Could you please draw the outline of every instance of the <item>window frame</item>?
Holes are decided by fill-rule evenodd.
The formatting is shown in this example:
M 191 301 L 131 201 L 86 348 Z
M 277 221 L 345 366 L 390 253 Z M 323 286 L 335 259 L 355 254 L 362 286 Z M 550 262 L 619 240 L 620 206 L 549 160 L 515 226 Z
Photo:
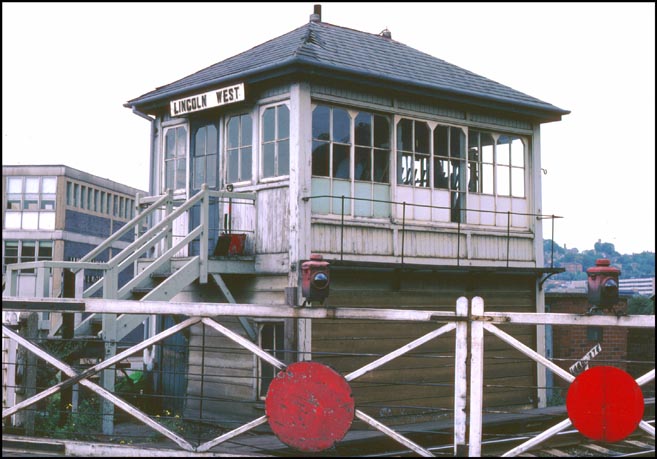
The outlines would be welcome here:
M 161 186 L 160 188 L 162 193 L 166 193 L 167 187 L 167 162 L 173 162 L 173 183 L 172 192 L 182 192 L 186 193 L 189 188 L 189 154 L 190 144 L 189 126 L 187 122 L 167 126 L 163 126 L 162 141 L 162 150 Z M 184 170 L 185 182 L 182 188 L 177 188 L 178 178 L 178 174 L 177 161 L 184 157 Z M 175 133 L 175 139 L 174 154 L 171 158 L 167 158 L 167 142 L 168 134 L 172 129 Z M 184 154 L 176 154 L 180 144 L 178 141 L 178 129 L 184 129 L 184 144 L 185 150 Z M 113 215 L 117 214 L 117 210 L 115 205 Z M 113 199 L 116 200 L 116 195 Z
M 268 350 L 267 352 L 282 361 L 285 359 L 285 322 L 282 320 L 256 320 L 257 334 L 257 343 L 260 348 L 265 350 L 264 345 L 269 343 L 263 344 L 263 331 L 265 327 L 274 326 L 273 348 Z M 254 356 L 257 362 L 256 369 L 256 382 L 255 386 L 256 399 L 261 400 L 265 400 L 269 386 L 277 374 L 277 368 L 261 359 Z M 263 368 L 266 364 L 271 370 L 271 376 L 263 376 Z M 267 378 L 268 382 L 265 389 L 264 379 Z M 277 348 L 280 343 L 281 349 Z
M 254 152 L 253 137 L 254 119 L 252 110 L 249 110 L 228 114 L 223 117 L 223 144 L 221 149 L 223 157 L 223 161 L 224 169 L 222 175 L 225 185 L 229 184 L 234 186 L 247 185 L 252 183 L 253 179 L 253 172 Z M 238 146 L 234 147 L 230 145 L 230 121 L 236 118 L 239 119 L 238 130 Z M 230 152 L 236 152 L 238 160 L 237 181 L 230 181 L 229 178 L 231 164 L 230 157 Z M 250 164 L 248 170 L 244 172 L 243 161 L 244 152 L 242 150 L 249 148 Z M 249 135 L 245 137 L 243 124 L 242 120 L 248 116 L 250 125 Z M 249 144 L 242 144 L 243 140 L 248 140 Z M 243 177 L 241 174 L 245 172 L 249 175 Z
M 262 183 L 266 183 L 289 179 L 291 147 L 291 112 L 289 99 L 270 103 L 260 106 L 258 119 L 259 121 L 259 129 L 258 142 L 259 150 L 258 155 L 259 159 L 258 170 L 258 180 Z M 269 176 L 265 176 L 265 153 L 266 145 L 274 144 L 274 174 Z M 274 140 L 265 140 L 265 113 L 274 108 Z M 285 106 L 288 112 L 288 128 L 287 137 L 279 137 L 280 132 L 279 125 L 279 107 Z M 288 156 L 287 173 L 280 175 L 280 165 L 279 161 L 280 157 L 280 147 L 281 143 L 287 141 L 288 149 Z

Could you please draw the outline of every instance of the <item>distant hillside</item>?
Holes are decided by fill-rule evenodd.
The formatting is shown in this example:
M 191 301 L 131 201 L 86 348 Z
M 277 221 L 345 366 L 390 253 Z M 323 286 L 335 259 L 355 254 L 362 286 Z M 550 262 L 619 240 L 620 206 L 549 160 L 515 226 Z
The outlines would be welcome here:
M 566 268 L 566 272 L 550 277 L 554 280 L 583 280 L 587 279 L 586 270 L 591 267 L 595 266 L 595 261 L 600 258 L 608 258 L 613 266 L 621 269 L 620 279 L 655 277 L 655 253 L 646 251 L 641 253 L 628 255 L 618 253 L 612 243 L 596 242 L 593 250 L 587 250 L 580 252 L 577 248 L 567 249 L 555 243 L 552 247 L 552 240 L 544 240 L 544 254 L 545 266 L 550 266 L 553 255 L 553 266 Z

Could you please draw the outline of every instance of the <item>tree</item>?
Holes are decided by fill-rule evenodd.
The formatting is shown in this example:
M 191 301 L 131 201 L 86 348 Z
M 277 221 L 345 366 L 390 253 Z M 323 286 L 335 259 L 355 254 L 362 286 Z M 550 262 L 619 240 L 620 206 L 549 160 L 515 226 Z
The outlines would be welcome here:
M 647 315 L 655 315 L 654 300 L 649 297 L 638 295 L 636 295 L 628 300 L 628 314 Z

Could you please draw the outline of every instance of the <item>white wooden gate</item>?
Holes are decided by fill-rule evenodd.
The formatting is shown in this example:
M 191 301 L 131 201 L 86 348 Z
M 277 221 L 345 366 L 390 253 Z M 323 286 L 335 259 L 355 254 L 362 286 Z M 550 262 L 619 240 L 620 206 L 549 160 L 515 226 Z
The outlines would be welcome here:
M 3 325 L 3 335 L 16 342 L 61 371 L 69 378 L 13 406 L 3 407 L 3 419 L 73 384 L 81 384 L 174 442 L 190 454 L 207 452 L 212 448 L 267 422 L 266 414 L 195 447 L 184 438 L 152 419 L 148 415 L 91 381 L 90 377 L 190 326 L 202 322 L 280 370 L 285 369 L 285 364 L 247 339 L 225 327 L 212 318 L 219 316 L 245 316 L 269 318 L 326 319 L 360 319 L 390 321 L 408 321 L 446 324 L 344 376 L 347 381 L 353 381 L 445 333 L 455 330 L 454 427 L 454 454 L 460 453 L 466 447 L 469 456 L 481 456 L 482 430 L 484 330 L 501 339 L 568 382 L 572 382 L 574 377 L 541 355 L 498 328 L 495 324 L 582 325 L 654 328 L 654 316 L 594 316 L 566 314 L 508 313 L 485 313 L 483 299 L 476 297 L 470 301 L 464 297 L 458 299 L 455 312 L 359 308 L 297 308 L 278 305 L 195 303 L 168 303 L 153 301 L 130 301 L 95 299 L 23 299 L 4 296 L 3 301 L 8 309 L 19 311 L 79 311 L 82 305 L 84 312 L 114 314 L 184 314 L 190 318 L 80 373 Z M 433 456 L 432 452 L 358 409 L 355 416 L 417 454 L 428 457 Z M 570 426 L 571 420 L 567 419 L 506 453 L 507 457 L 522 453 Z M 654 379 L 654 369 L 635 380 L 640 386 Z M 654 427 L 642 420 L 639 427 L 655 437 Z M 469 424 L 469 435 L 466 441 L 466 428 Z M 466 377 L 470 365 L 470 380 Z

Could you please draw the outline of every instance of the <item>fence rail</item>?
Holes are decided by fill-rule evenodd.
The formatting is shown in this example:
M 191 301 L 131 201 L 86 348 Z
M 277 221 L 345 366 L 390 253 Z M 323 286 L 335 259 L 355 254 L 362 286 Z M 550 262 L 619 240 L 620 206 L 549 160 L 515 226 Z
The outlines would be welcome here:
M 449 410 L 453 411 L 453 451 L 458 455 L 467 446 L 469 456 L 481 456 L 483 439 L 484 355 L 484 331 L 515 348 L 527 357 L 546 367 L 568 383 L 575 379 L 571 374 L 516 339 L 498 326 L 557 324 L 563 326 L 581 325 L 641 328 L 654 328 L 654 316 L 610 316 L 567 314 L 545 314 L 498 312 L 485 312 L 482 298 L 459 298 L 454 312 L 428 310 L 402 309 L 295 307 L 280 305 L 207 303 L 177 303 L 83 298 L 79 299 L 27 298 L 3 297 L 4 309 L 26 312 L 48 311 L 108 314 L 148 314 L 188 316 L 161 332 L 83 370 L 79 370 L 51 354 L 7 326 L 3 325 L 3 335 L 52 365 L 64 375 L 61 381 L 11 406 L 3 407 L 3 420 L 75 384 L 82 385 L 190 453 L 202 453 L 267 423 L 267 416 L 260 416 L 235 428 L 193 445 L 190 439 L 92 381 L 95 376 L 139 352 L 143 352 L 166 339 L 199 323 L 211 328 L 257 358 L 281 370 L 288 366 L 280 358 L 219 323 L 220 318 L 243 316 L 274 319 L 324 319 L 334 321 L 353 320 L 435 324 L 435 329 L 365 364 L 343 376 L 350 383 L 413 351 L 421 345 L 455 331 L 454 372 L 454 404 Z M 372 427 L 418 455 L 434 456 L 429 448 L 365 412 L 356 405 L 355 418 Z M 506 453 L 509 457 L 523 453 L 570 426 L 570 421 L 566 419 Z M 636 379 L 637 384 L 644 385 L 654 380 L 654 368 Z M 642 420 L 638 427 L 654 437 L 654 427 Z
M 442 210 L 453 211 L 452 207 L 422 204 L 367 198 L 353 197 L 342 195 L 313 195 L 313 196 L 302 198 L 306 201 L 318 199 L 340 200 L 340 258 L 342 262 L 344 255 L 345 201 L 360 201 L 372 203 L 378 203 L 401 207 L 401 218 L 391 211 L 390 221 L 399 225 L 402 234 L 401 245 L 401 264 L 404 265 L 405 251 L 405 237 L 407 230 L 406 208 L 421 208 L 433 210 Z M 506 266 L 509 267 L 510 257 L 510 243 L 512 236 L 511 226 L 512 216 L 518 216 L 534 218 L 538 221 L 551 220 L 551 247 L 550 268 L 554 268 L 554 220 L 564 218 L 560 216 L 508 211 L 500 211 L 480 209 L 458 208 L 456 210 L 457 219 L 445 223 L 456 223 L 457 236 L 456 240 L 457 252 L 457 266 L 460 266 L 461 258 L 461 235 L 464 216 L 469 212 L 483 214 L 502 215 L 506 217 Z

